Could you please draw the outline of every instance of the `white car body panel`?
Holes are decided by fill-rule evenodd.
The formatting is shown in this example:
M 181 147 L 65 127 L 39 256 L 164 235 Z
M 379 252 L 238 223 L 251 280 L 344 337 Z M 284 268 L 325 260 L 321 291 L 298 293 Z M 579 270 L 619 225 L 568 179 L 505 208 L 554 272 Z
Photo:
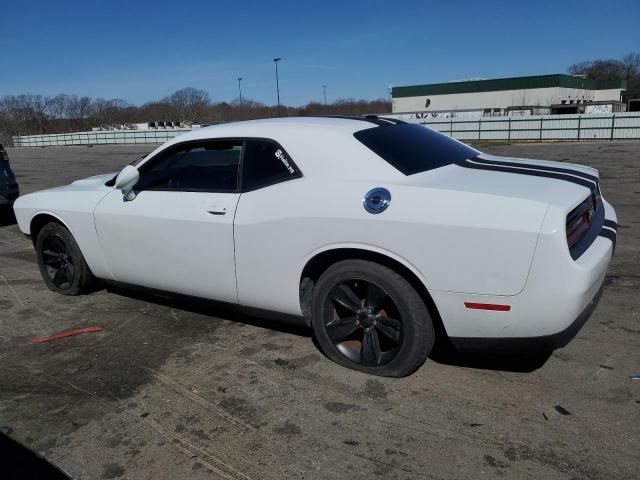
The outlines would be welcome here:
M 569 327 L 595 296 L 603 282 L 613 249 L 611 241 L 602 237 L 597 237 L 589 249 L 575 262 L 565 254 L 567 248 L 566 241 L 559 235 L 552 215 L 548 215 L 541 232 L 535 257 L 524 292 L 512 297 L 477 295 L 472 296 L 451 292 L 431 292 L 435 303 L 441 311 L 447 312 L 446 329 L 450 337 L 524 338 L 552 335 Z M 464 302 L 477 302 L 491 304 L 509 304 L 512 309 L 508 312 L 466 309 Z M 617 220 L 611 206 L 605 203 L 610 220 Z M 554 268 L 554 275 L 549 275 L 550 265 Z
M 112 191 L 97 204 L 94 215 L 98 238 L 113 279 L 124 283 L 235 303 L 238 301 L 236 289 L 233 232 L 233 219 L 240 194 L 216 193 L 151 191 L 140 192 L 134 201 L 124 202 L 120 191 Z M 224 209 L 227 213 L 219 215 L 208 212 Z
M 354 183 L 313 185 L 311 180 L 300 179 L 242 195 L 236 218 L 237 273 L 240 303 L 255 307 L 269 301 L 268 308 L 293 314 L 300 314 L 299 290 L 300 275 L 307 261 L 319 252 L 336 248 L 358 248 L 389 254 L 420 276 L 428 289 L 503 295 L 516 295 L 524 286 L 534 253 L 538 234 L 547 206 L 539 202 L 523 201 L 515 202 L 524 215 L 508 223 L 504 221 L 513 205 L 508 205 L 499 197 L 481 194 L 471 196 L 448 190 L 424 190 L 414 187 L 399 188 L 383 183 L 393 194 L 392 204 L 386 212 L 394 216 L 383 223 L 362 208 L 362 198 L 371 185 Z M 416 211 L 415 204 L 438 205 L 439 201 L 453 207 L 444 211 L 439 209 Z M 283 285 L 290 286 L 286 298 L 280 291 Z M 256 239 L 268 249 L 268 255 L 256 245 Z M 304 202 L 287 202 L 291 198 L 305 198 Z M 469 247 L 468 238 L 474 238 L 474 248 Z M 473 206 L 488 215 L 474 213 Z M 277 271 L 277 283 L 271 276 Z
M 102 250 L 95 230 L 93 218 L 93 211 L 95 207 L 105 195 L 114 192 L 112 188 L 107 187 L 103 184 L 114 175 L 104 175 L 78 181 L 66 186 L 49 189 L 19 197 L 14 209 L 20 230 L 29 235 L 32 219 L 39 215 L 48 215 L 57 219 L 69 229 L 79 246 L 92 272 L 99 278 L 112 279 L 111 273 L 105 262 Z
M 450 165 L 406 176 L 353 137 L 353 133 L 375 126 L 360 120 L 309 118 L 240 122 L 198 129 L 175 138 L 148 155 L 138 168 L 171 145 L 193 140 L 224 138 L 266 138 L 279 142 L 302 172 L 302 177 L 242 193 L 218 193 L 141 191 L 133 201 L 123 201 L 122 193 L 104 185 L 114 174 L 95 177 L 19 198 L 14 207 L 21 230 L 29 235 L 32 218 L 45 212 L 61 220 L 74 235 L 93 273 L 101 278 L 296 315 L 302 314 L 299 286 L 305 265 L 319 253 L 337 249 L 358 249 L 385 255 L 409 269 L 430 293 L 449 337 L 516 338 L 552 335 L 567 328 L 586 307 L 600 288 L 613 251 L 612 241 L 599 235 L 576 261 L 569 254 L 565 229 L 567 214 L 589 197 L 590 189 L 571 181 L 533 176 L 537 168 L 561 168 L 597 177 L 597 171 L 583 166 L 534 160 L 508 159 L 479 153 L 478 161 L 522 163 L 525 174 L 491 171 Z M 364 211 L 362 197 L 373 187 L 385 187 L 393 196 L 389 208 L 377 216 Z M 465 307 L 465 302 L 510 305 L 510 311 L 473 310 Z M 616 222 L 614 209 L 604 201 L 605 219 Z M 207 213 L 211 209 L 226 208 L 224 216 Z

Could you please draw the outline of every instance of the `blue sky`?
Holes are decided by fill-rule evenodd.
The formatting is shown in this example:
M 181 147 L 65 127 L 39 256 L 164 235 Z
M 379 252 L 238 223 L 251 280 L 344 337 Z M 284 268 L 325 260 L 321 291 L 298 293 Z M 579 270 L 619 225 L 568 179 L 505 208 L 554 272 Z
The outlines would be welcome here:
M 370 99 L 386 97 L 390 83 L 397 86 L 475 78 L 487 78 L 565 72 L 569 64 L 586 59 L 618 57 L 640 49 L 640 1 L 501 1 L 487 0 L 465 1 L 283 1 L 163 1 L 7 1 L 3 6 L 0 27 L 0 95 L 24 93 L 56 94 L 63 93 L 122 99 L 137 104 L 164 97 L 179 88 L 190 86 L 207 90 L 214 101 L 230 101 L 238 96 L 237 77 L 243 77 L 243 96 L 267 103 L 276 102 L 273 57 L 283 57 L 279 65 L 282 103 L 295 106 L 322 99 L 322 85 L 327 85 L 328 101 L 346 97 Z

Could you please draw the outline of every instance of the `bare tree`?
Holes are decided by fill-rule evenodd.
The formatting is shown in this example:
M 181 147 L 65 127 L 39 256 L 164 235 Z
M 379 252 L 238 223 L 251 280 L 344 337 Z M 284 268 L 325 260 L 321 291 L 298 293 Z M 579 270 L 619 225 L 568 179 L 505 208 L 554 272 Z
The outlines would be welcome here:
M 9 143 L 12 136 L 19 135 L 81 131 L 86 131 L 96 127 L 155 121 L 178 121 L 208 123 L 272 117 L 278 114 L 277 107 L 243 98 L 242 103 L 237 99 L 230 103 L 224 102 L 212 103 L 206 91 L 193 88 L 184 88 L 163 99 L 140 106 L 133 106 L 122 100 L 82 97 L 76 95 L 62 94 L 50 97 L 44 97 L 40 95 L 10 95 L 0 98 L 0 142 Z M 389 101 L 382 99 L 373 101 L 349 99 L 341 99 L 329 105 L 317 102 L 312 102 L 302 107 L 281 107 L 280 114 L 285 116 L 372 114 L 388 112 L 392 109 Z
M 588 79 L 603 80 L 627 80 L 627 89 L 633 89 L 640 88 L 640 53 L 631 53 L 624 56 L 621 60 L 613 59 L 598 59 L 590 61 L 585 61 L 574 64 L 568 68 L 568 72 L 573 75 L 581 75 Z
M 166 98 L 162 101 L 172 106 L 180 118 L 176 119 L 177 120 L 193 122 L 199 120 L 203 115 L 210 102 L 209 94 L 206 91 L 188 87 L 177 91 L 170 96 Z

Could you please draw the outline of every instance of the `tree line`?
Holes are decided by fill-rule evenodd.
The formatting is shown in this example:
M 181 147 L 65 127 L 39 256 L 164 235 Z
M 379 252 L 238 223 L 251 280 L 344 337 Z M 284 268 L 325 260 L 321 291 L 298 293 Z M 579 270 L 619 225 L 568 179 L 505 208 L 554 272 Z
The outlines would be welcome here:
M 371 101 L 350 99 L 342 99 L 330 104 L 312 102 L 302 107 L 274 106 L 246 99 L 229 102 L 212 102 L 206 91 L 189 87 L 182 89 L 163 99 L 136 106 L 119 99 L 108 100 L 83 96 L 63 94 L 51 96 L 29 94 L 0 96 L 0 143 L 10 144 L 12 136 L 86 131 L 96 127 L 108 128 L 115 125 L 126 125 L 156 121 L 167 121 L 206 124 L 228 121 L 285 116 L 336 115 L 358 115 L 391 112 L 391 106 L 388 100 L 381 99 Z
M 599 59 L 575 63 L 569 67 L 568 73 L 572 75 L 582 75 L 589 79 L 602 80 L 627 80 L 627 90 L 636 90 L 640 89 L 640 53 L 631 53 L 624 56 L 620 59 Z

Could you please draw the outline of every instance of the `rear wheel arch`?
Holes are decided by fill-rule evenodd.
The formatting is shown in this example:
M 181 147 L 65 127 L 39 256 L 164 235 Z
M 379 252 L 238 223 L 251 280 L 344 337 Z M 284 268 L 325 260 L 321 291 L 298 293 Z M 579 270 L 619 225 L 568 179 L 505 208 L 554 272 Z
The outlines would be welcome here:
M 344 260 L 363 260 L 375 262 L 392 270 L 404 278 L 418 293 L 426 305 L 433 322 L 437 338 L 446 338 L 447 334 L 437 308 L 425 284 L 414 271 L 398 260 L 382 253 L 362 248 L 336 248 L 319 252 L 308 260 L 302 271 L 300 278 L 300 305 L 306 322 L 310 324 L 310 310 L 313 287 L 319 278 L 331 265 Z

